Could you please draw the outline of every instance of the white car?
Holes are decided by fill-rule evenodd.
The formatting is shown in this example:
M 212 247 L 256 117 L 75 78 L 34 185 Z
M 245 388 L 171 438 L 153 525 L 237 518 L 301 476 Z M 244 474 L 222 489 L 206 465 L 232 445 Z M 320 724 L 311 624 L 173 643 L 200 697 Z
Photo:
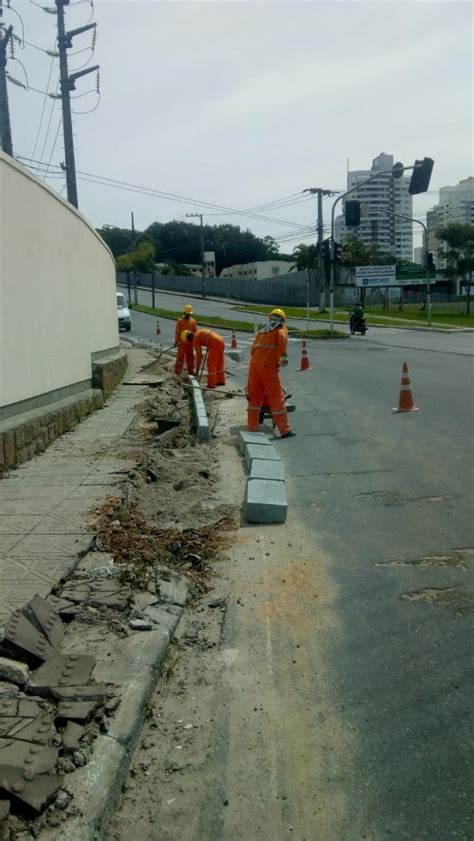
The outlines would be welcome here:
M 117 292 L 116 296 L 117 300 L 117 306 L 118 322 L 119 330 L 124 328 L 127 332 L 131 330 L 131 317 L 130 313 L 125 296 L 121 293 Z

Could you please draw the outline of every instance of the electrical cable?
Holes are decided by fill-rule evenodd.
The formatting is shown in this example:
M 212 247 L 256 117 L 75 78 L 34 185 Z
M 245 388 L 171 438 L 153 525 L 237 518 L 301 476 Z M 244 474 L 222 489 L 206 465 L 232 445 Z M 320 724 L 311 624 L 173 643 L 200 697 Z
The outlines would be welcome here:
M 58 125 L 51 151 L 50 156 L 46 170 L 45 176 L 45 178 L 48 173 L 48 172 L 55 149 L 58 138 L 61 125 L 62 121 L 62 114 L 60 114 Z
M 94 107 L 88 110 L 84 111 L 77 111 L 73 109 L 72 108 L 72 113 L 79 115 L 84 114 L 89 114 L 95 111 L 98 107 L 100 103 L 101 97 L 100 92 L 94 90 L 92 91 L 87 92 L 90 93 L 96 93 L 98 96 L 98 100 Z M 74 98 L 78 98 L 80 97 L 76 97 Z
M 49 118 L 44 139 L 42 150 L 40 155 L 40 159 L 39 163 L 43 165 L 43 160 L 44 156 L 50 129 L 54 111 L 56 104 L 57 100 L 52 100 L 52 104 Z
M 38 128 L 34 145 L 32 153 L 32 158 L 34 158 L 42 126 L 46 105 L 47 100 L 48 98 L 49 90 L 54 62 L 54 57 L 52 57 L 51 60 L 48 78 L 45 95 L 43 100 L 43 104 Z
M 21 16 L 17 10 L 13 7 L 9 5 L 5 7 L 6 11 L 11 11 L 15 13 L 18 17 L 20 20 L 22 28 L 22 39 L 21 39 L 24 43 L 24 35 L 25 33 L 23 20 Z

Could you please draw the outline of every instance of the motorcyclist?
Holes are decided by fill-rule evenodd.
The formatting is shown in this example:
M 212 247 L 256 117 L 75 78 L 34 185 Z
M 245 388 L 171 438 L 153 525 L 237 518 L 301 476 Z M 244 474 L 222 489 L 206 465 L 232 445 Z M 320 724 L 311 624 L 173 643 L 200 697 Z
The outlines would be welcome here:
M 356 302 L 353 306 L 350 312 L 350 328 L 353 329 L 359 325 L 365 317 L 365 314 L 362 302 Z

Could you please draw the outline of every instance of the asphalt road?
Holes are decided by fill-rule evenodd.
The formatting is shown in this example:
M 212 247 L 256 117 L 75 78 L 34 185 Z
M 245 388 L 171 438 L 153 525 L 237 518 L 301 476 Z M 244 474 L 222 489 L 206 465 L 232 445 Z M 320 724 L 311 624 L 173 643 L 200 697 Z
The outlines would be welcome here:
M 344 828 L 334 841 L 441 841 L 474 839 L 474 764 L 472 760 L 472 649 L 474 606 L 474 510 L 473 467 L 474 391 L 472 334 L 413 333 L 409 331 L 371 330 L 368 336 L 333 342 L 310 342 L 309 350 L 313 371 L 299 373 L 300 343 L 292 343 L 284 379 L 298 407 L 292 419 L 298 437 L 275 443 L 285 463 L 290 513 L 287 527 L 275 528 L 274 537 L 299 534 L 316 566 L 331 581 L 331 622 L 307 601 L 304 626 L 298 638 L 306 651 L 305 678 L 292 677 L 292 685 L 304 691 L 308 740 L 329 714 L 326 760 L 320 760 L 319 779 L 324 779 L 326 803 L 342 795 L 345 803 Z M 407 361 L 418 412 L 395 415 L 403 361 Z M 312 645 L 324 661 L 325 705 L 321 703 L 318 675 L 308 682 Z M 156 320 L 133 313 L 133 335 L 149 333 Z M 288 654 L 274 625 L 273 643 L 275 663 Z M 351 750 L 338 750 L 333 732 L 351 733 Z M 236 369 L 237 383 L 244 384 L 245 369 Z M 315 837 L 333 841 L 330 829 Z
M 391 347 L 400 347 L 408 350 L 413 349 L 440 352 L 474 355 L 474 333 L 418 330 L 389 327 L 371 327 L 364 338 L 365 343 L 387 345 Z M 254 325 L 255 318 L 254 313 L 238 312 L 233 308 L 243 302 L 227 302 L 210 299 L 190 299 L 186 296 L 163 292 L 156 292 L 155 305 L 159 308 L 180 311 L 185 303 L 191 301 L 198 314 L 217 316 L 248 322 Z M 132 336 L 155 340 L 156 319 L 152 316 L 148 322 L 143 320 L 143 314 L 132 313 Z M 139 302 L 151 306 L 151 290 L 138 289 Z M 173 335 L 171 325 L 161 318 L 162 339 Z M 290 319 L 287 325 L 303 329 L 306 325 L 306 320 Z M 329 326 L 327 321 L 310 325 L 316 328 Z M 339 323 L 335 329 L 348 331 L 349 327 Z M 223 335 L 230 335 L 230 331 L 222 330 Z

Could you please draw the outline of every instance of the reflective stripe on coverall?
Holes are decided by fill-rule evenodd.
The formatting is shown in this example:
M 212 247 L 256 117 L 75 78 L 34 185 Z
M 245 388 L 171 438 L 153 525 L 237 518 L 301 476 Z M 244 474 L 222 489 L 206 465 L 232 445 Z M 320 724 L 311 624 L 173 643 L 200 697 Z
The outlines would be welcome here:
M 291 429 L 285 403 L 284 393 L 279 373 L 280 359 L 287 356 L 288 332 L 285 325 L 280 324 L 272 328 L 270 324 L 258 332 L 252 345 L 247 388 L 248 404 L 248 431 L 258 431 L 261 407 L 265 402 L 269 404 L 273 419 L 281 434 L 287 434 Z
M 225 365 L 224 361 L 225 339 L 217 332 L 207 328 L 200 328 L 194 335 L 193 343 L 196 353 L 196 371 L 199 371 L 200 366 L 202 359 L 202 347 L 208 348 L 207 364 L 208 378 L 208 387 L 213 388 L 217 385 L 225 385 Z
M 177 353 L 175 367 L 175 373 L 180 375 L 186 358 L 187 370 L 191 376 L 194 372 L 194 351 L 192 342 L 181 342 L 181 335 L 184 330 L 189 330 L 194 333 L 197 331 L 197 324 L 195 320 L 189 316 L 184 316 L 177 320 L 175 331 L 175 341 L 177 345 Z

